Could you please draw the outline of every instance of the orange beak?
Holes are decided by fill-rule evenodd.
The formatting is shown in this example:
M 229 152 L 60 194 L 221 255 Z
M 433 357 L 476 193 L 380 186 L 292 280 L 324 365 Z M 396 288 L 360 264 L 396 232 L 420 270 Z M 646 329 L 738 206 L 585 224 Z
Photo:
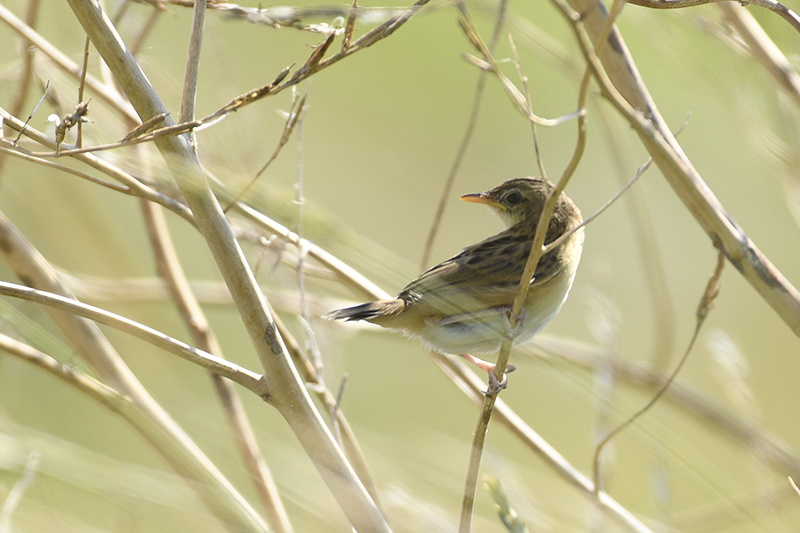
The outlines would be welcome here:
M 488 196 L 484 191 L 483 193 L 473 193 L 464 195 L 460 197 L 461 200 L 473 203 L 478 203 L 499 208 L 503 205 Z

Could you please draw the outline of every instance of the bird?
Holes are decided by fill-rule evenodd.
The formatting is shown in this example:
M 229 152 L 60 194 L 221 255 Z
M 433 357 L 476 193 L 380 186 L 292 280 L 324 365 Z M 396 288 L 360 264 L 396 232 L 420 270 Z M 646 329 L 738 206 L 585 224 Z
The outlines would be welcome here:
M 441 353 L 461 356 L 489 374 L 488 394 L 495 394 L 507 386 L 506 373 L 516 369 L 508 364 L 501 382 L 494 374 L 496 365 L 472 355 L 498 352 L 504 337 L 512 338 L 515 346 L 529 341 L 555 317 L 566 300 L 572 286 L 580 260 L 584 238 L 581 212 L 566 194 L 560 193 L 547 229 L 545 245 L 572 231 L 559 245 L 541 256 L 515 328 L 511 328 L 510 316 L 544 204 L 554 185 L 539 177 L 511 178 L 486 192 L 463 195 L 460 200 L 488 205 L 505 223 L 508 229 L 464 249 L 453 257 L 431 268 L 412 281 L 394 299 L 384 299 L 332 311 L 323 316 L 328 319 L 350 321 L 362 320 L 397 331 L 417 339 L 428 349 Z

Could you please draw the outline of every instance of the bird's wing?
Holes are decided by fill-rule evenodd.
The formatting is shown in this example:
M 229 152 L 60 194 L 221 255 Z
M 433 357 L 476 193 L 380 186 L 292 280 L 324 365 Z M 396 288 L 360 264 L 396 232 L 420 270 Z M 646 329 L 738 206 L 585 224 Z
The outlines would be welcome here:
M 448 315 L 474 312 L 490 307 L 510 305 L 517 293 L 519 285 L 531 247 L 531 242 L 527 235 L 508 230 L 465 249 L 457 255 L 430 269 L 408 285 L 398 296 L 425 314 L 435 314 Z M 552 252 L 541 258 L 532 281 L 532 287 L 545 281 L 557 273 L 559 266 L 556 254 Z

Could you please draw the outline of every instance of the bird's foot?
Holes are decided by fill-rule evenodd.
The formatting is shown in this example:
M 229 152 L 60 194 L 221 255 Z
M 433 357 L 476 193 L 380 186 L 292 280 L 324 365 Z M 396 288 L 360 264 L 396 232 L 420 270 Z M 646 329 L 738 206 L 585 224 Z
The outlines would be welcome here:
M 493 371 L 488 373 L 488 387 L 485 393 L 488 396 L 493 396 L 498 394 L 502 390 L 507 389 L 508 382 L 508 378 L 507 373 L 503 373 L 502 380 L 498 380 L 498 379 Z
M 512 310 L 509 306 L 503 314 L 505 327 L 504 337 L 511 342 L 523 332 L 526 316 L 526 312 L 524 306 L 518 315 L 516 315 L 516 322 L 513 327 L 511 318 L 513 314 Z
M 484 392 L 488 395 L 496 395 L 503 389 L 507 388 L 508 380 L 507 374 L 516 370 L 515 366 L 510 364 L 506 366 L 502 379 L 498 379 L 495 373 L 496 364 L 480 359 L 470 354 L 461 354 L 461 357 L 474 364 L 479 368 L 487 372 L 489 381 L 488 389 Z

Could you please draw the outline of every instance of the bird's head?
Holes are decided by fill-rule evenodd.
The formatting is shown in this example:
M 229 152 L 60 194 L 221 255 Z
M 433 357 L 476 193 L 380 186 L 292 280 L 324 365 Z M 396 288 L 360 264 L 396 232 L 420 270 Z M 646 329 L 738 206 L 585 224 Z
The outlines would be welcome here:
M 465 201 L 485 204 L 491 207 L 510 228 L 522 222 L 528 221 L 537 222 L 532 220 L 534 216 L 538 218 L 552 185 L 542 179 L 538 178 L 513 178 L 485 192 L 468 194 L 460 198 Z

